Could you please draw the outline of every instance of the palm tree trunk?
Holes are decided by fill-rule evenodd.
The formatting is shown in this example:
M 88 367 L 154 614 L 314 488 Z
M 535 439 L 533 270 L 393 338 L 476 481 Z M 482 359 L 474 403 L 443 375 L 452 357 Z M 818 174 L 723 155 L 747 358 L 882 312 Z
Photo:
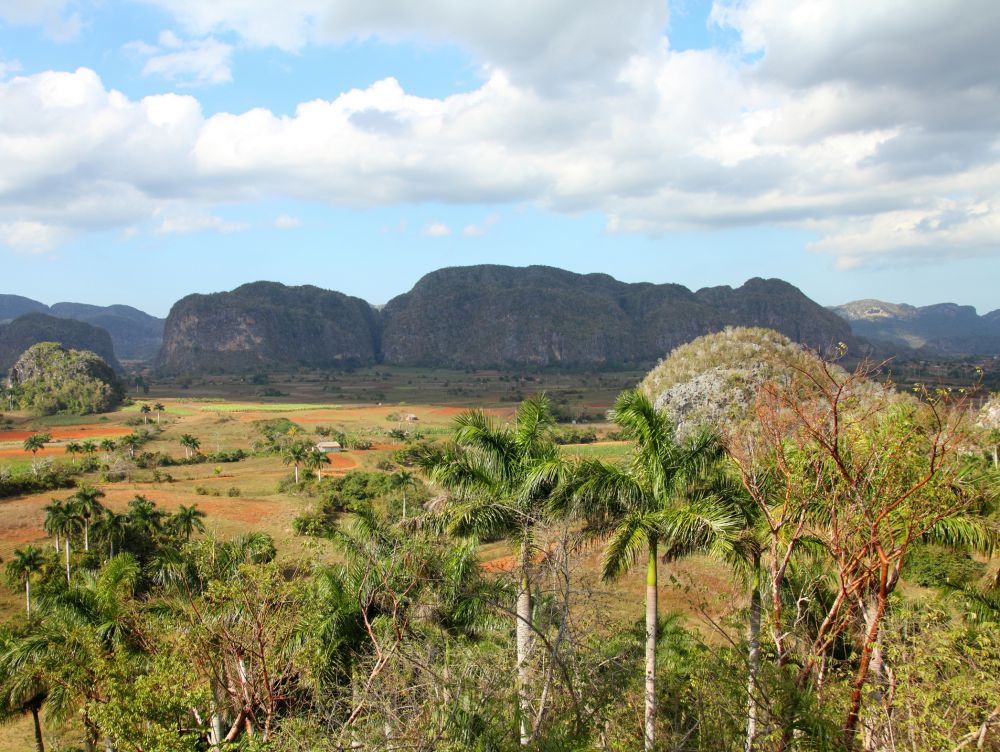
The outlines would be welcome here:
M 89 523 L 88 518 L 84 517 L 85 541 L 85 551 L 89 551 Z
M 645 703 L 644 746 L 645 752 L 652 752 L 655 748 L 656 704 L 656 662 L 658 599 L 657 576 L 657 538 L 650 536 L 649 541 L 649 551 L 646 582 L 646 632 L 645 655 Z
M 748 658 L 748 685 L 747 728 L 745 746 L 745 752 L 753 752 L 757 732 L 758 710 L 756 697 L 760 655 L 760 636 L 761 614 L 762 609 L 759 578 L 760 556 L 754 556 L 754 562 L 753 583 L 750 602 L 750 616 L 748 632 L 749 653 Z
M 44 744 L 41 726 L 39 716 L 39 709 L 35 704 L 31 704 L 31 711 L 34 725 L 35 745 L 36 752 L 44 752 Z
M 26 598 L 26 613 L 30 616 L 31 605 L 30 594 L 30 575 L 26 574 L 25 580 Z
M 299 482 L 299 469 L 297 464 L 295 464 L 294 467 L 294 471 L 295 483 L 298 484 Z
M 528 570 L 530 563 L 530 547 L 526 541 L 521 543 L 520 560 L 520 570 L 521 578 L 516 607 L 516 651 L 518 682 L 519 728 L 521 745 L 529 745 L 531 738 L 531 713 L 528 695 L 528 687 L 530 679 L 530 671 L 528 663 L 532 640 L 531 625 L 532 606 Z
M 65 539 L 65 566 L 66 570 L 67 584 L 70 584 L 70 551 L 69 538 L 68 533 Z

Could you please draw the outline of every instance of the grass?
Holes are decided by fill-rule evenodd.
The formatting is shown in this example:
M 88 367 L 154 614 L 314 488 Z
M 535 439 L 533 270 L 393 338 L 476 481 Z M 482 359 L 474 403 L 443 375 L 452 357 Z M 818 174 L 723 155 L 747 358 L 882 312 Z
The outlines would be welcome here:
M 272 412 L 276 413 L 331 409 L 337 409 L 339 405 L 307 403 L 246 403 L 221 402 L 199 407 L 198 409 L 205 412 Z

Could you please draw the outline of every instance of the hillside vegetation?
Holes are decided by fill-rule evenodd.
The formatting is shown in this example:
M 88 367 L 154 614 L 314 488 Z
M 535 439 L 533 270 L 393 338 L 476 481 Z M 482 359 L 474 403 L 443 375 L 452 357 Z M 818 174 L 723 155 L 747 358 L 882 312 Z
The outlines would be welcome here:
M 32 346 L 20 356 L 10 371 L 9 380 L 14 403 L 18 408 L 39 415 L 46 415 L 62 412 L 80 415 L 110 411 L 123 399 L 123 388 L 112 368 L 96 354 L 90 351 L 66 349 L 57 343 L 45 342 Z

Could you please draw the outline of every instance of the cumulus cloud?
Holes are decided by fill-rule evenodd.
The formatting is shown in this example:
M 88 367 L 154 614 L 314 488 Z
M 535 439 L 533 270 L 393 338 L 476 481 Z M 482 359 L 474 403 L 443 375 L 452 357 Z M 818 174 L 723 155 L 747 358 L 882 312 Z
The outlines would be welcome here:
M 10 75 L 19 72 L 21 69 L 21 63 L 17 60 L 6 60 L 0 59 L 0 81 Z
M 184 86 L 219 84 L 232 81 L 231 64 L 233 46 L 211 38 L 182 40 L 171 31 L 165 30 L 159 36 L 157 44 L 151 45 L 141 41 L 129 42 L 124 49 L 144 60 L 143 75 L 158 75 Z
M 274 219 L 274 226 L 279 229 L 294 229 L 301 226 L 301 222 L 299 218 L 286 214 L 282 214 Z
M 554 54 L 572 60 L 573 28 L 598 36 L 612 4 L 572 4 L 560 32 L 537 3 L 523 8 L 524 39 L 503 26 L 491 42 L 453 4 L 430 4 L 426 23 L 404 28 L 407 10 L 394 23 L 330 0 L 210 3 L 155 0 L 173 11 L 191 34 L 237 31 L 249 43 L 294 46 L 335 34 L 330 20 L 341 19 L 340 36 L 447 28 L 481 54 L 486 78 L 476 90 L 444 97 L 415 97 L 391 77 L 327 100 L 304 102 L 289 116 L 261 109 L 205 117 L 195 97 L 170 94 L 132 100 L 106 87 L 93 71 L 51 72 L 0 82 L 0 223 L 37 222 L 62 233 L 163 221 L 164 207 L 186 207 L 211 218 L 213 205 L 278 198 L 363 207 L 413 203 L 474 204 L 530 201 L 553 212 L 603 211 L 611 231 L 647 233 L 766 224 L 803 228 L 818 234 L 812 250 L 834 256 L 844 265 L 875 263 L 899 252 L 916 258 L 1000 252 L 1000 83 L 992 40 L 1000 30 L 994 3 L 978 3 L 979 19 L 965 19 L 957 2 L 906 3 L 887 16 L 875 2 L 820 0 L 807 6 L 774 0 L 719 3 L 713 21 L 737 32 L 743 55 L 717 50 L 676 51 L 632 27 L 600 73 L 584 72 L 588 96 L 551 84 L 511 50 L 539 62 Z M 907 39 L 932 59 L 917 76 L 892 60 L 910 55 Z M 489 228 L 489 222 L 469 224 L 463 234 L 474 236 Z M 544 44 L 535 32 L 535 20 L 555 36 Z M 866 67 L 850 61 L 852 54 L 867 56 Z M 654 12 L 637 1 L 632 11 Z
M 0 0 L 0 21 L 13 25 L 40 25 L 50 39 L 59 42 L 69 41 L 77 37 L 81 27 L 81 21 L 79 13 L 69 11 L 70 0 Z
M 423 229 L 423 234 L 430 237 L 445 237 L 450 235 L 451 231 L 447 224 L 440 222 L 431 222 Z
M 463 228 L 462 234 L 467 237 L 480 237 L 484 235 L 497 223 L 499 216 L 497 213 L 491 213 L 486 218 L 482 224 L 469 224 Z
M 40 222 L 32 221 L 14 221 L 0 224 L 0 244 L 21 251 L 32 253 L 44 253 L 53 250 L 64 239 L 64 233 L 57 228 Z

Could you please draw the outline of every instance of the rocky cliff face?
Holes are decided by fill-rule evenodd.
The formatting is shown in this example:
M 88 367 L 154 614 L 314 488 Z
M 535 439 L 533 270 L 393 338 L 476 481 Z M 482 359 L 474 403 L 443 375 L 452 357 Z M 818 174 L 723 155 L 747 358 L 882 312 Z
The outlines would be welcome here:
M 817 305 L 792 286 L 779 280 L 752 279 L 736 290 L 728 287 L 707 288 L 694 293 L 680 285 L 626 284 L 602 274 L 581 275 L 548 267 L 479 266 L 438 270 L 422 278 L 411 291 L 388 302 L 383 312 L 382 354 L 389 364 L 463 367 L 528 366 L 597 367 L 653 362 L 680 344 L 729 326 L 759 326 L 772 328 L 804 344 L 825 349 L 839 342 L 856 343 L 846 322 Z
M 377 313 L 363 300 L 310 286 L 289 287 L 276 283 L 258 282 L 242 286 L 230 292 L 187 296 L 174 305 L 166 321 L 163 342 L 157 361 L 158 367 L 169 372 L 240 370 L 259 368 L 329 367 L 376 362 L 379 329 Z
M 92 351 L 119 373 L 122 369 L 116 358 L 111 338 L 107 332 L 99 328 L 83 322 L 55 317 L 39 313 L 31 313 L 20 317 L 7 324 L 0 325 L 0 373 L 5 374 L 23 353 L 34 345 L 43 342 L 55 342 L 67 349 Z
M 867 299 L 833 307 L 833 311 L 848 321 L 855 334 L 888 347 L 904 347 L 942 355 L 1000 355 L 1000 311 L 994 311 L 980 317 L 973 307 L 948 303 L 919 307 Z

